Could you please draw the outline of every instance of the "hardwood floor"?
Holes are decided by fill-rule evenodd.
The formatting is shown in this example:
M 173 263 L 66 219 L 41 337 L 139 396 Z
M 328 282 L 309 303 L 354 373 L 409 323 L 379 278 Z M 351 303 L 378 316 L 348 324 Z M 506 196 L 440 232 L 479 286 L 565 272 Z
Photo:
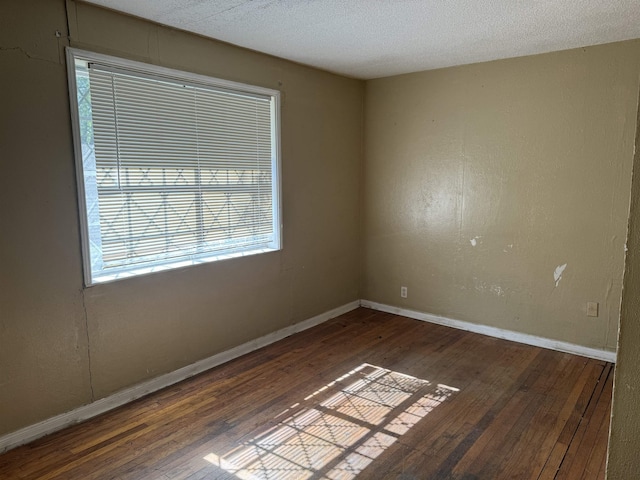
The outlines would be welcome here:
M 5 479 L 295 479 L 438 479 L 461 480 L 486 479 L 604 479 L 613 369 L 610 363 L 537 348 L 361 308 L 101 416 L 0 455 L 0 478 Z

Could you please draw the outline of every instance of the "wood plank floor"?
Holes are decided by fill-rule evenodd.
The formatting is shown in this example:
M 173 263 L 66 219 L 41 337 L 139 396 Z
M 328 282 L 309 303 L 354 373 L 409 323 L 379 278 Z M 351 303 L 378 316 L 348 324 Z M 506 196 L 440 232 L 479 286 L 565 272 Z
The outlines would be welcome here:
M 485 479 L 604 479 L 613 364 L 501 340 L 361 308 L 96 418 L 0 455 L 0 478 L 5 479 L 301 479 L 439 479 L 462 480 Z

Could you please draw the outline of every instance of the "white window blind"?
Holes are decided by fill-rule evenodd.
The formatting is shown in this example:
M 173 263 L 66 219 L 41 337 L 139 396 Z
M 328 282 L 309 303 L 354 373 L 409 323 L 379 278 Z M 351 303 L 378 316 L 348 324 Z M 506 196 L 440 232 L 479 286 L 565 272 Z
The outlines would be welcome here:
M 219 259 L 231 255 L 256 253 L 280 248 L 277 128 L 277 92 L 267 93 L 260 89 L 131 62 L 132 68 L 111 62 L 105 57 L 72 52 L 74 64 L 77 128 L 80 146 L 85 227 L 85 264 L 90 284 L 135 274 Z

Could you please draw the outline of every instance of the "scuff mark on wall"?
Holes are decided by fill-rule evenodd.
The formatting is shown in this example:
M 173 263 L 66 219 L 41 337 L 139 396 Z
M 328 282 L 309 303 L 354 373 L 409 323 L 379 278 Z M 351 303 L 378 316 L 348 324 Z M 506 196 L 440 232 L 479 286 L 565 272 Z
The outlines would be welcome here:
M 489 292 L 495 295 L 500 296 L 505 296 L 506 290 L 499 285 L 493 285 L 483 281 L 479 281 L 475 276 L 474 279 L 474 283 L 475 283 L 474 287 L 476 291 L 484 293 L 485 292 Z
M 508 253 L 511 249 L 512 251 L 513 245 L 514 244 L 510 244 L 506 246 L 507 247 L 503 249 L 503 252 Z
M 476 236 L 470 240 L 471 245 L 475 247 L 477 245 L 478 241 L 478 240 L 482 238 L 481 236 Z
M 608 305 L 610 302 L 610 298 L 613 291 L 614 283 L 611 279 L 607 282 L 607 286 L 605 296 L 605 305 Z
M 557 287 L 559 283 L 562 278 L 562 275 L 567 266 L 566 262 L 565 264 L 556 267 L 555 271 L 554 272 L 554 276 L 555 286 Z
M 491 285 L 490 290 L 493 293 L 499 296 L 503 296 L 505 295 L 505 291 L 498 285 Z

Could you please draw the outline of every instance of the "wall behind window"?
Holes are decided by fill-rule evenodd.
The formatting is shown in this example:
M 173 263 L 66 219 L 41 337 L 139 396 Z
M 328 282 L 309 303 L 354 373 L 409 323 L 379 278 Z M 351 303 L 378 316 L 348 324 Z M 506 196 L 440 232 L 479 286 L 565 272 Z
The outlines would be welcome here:
M 146 22 L 85 4 L 71 2 L 69 22 L 73 46 L 274 89 L 282 90 L 282 179 L 284 231 L 282 251 L 156 274 L 83 289 L 75 179 L 64 56 L 68 24 L 64 0 L 28 0 L 3 3 L 2 16 L 9 20 L 0 34 L 2 153 L 0 240 L 0 434 L 10 432 L 145 380 L 176 369 L 359 298 L 359 188 L 361 165 L 363 83 Z

